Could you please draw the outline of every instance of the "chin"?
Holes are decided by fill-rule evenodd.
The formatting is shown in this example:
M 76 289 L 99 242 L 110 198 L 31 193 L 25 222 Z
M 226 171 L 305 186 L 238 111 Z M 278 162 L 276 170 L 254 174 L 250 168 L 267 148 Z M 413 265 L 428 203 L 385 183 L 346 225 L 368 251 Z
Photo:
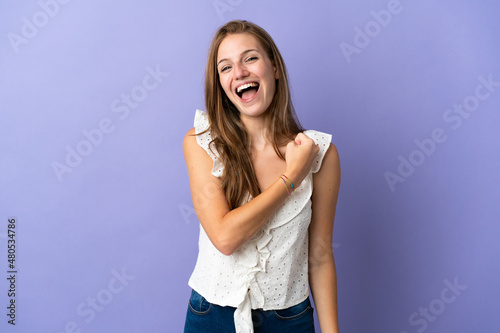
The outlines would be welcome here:
M 240 110 L 240 115 L 243 115 L 249 117 L 257 117 L 262 116 L 267 114 L 268 108 L 250 107 L 248 108 L 238 108 L 239 112 Z

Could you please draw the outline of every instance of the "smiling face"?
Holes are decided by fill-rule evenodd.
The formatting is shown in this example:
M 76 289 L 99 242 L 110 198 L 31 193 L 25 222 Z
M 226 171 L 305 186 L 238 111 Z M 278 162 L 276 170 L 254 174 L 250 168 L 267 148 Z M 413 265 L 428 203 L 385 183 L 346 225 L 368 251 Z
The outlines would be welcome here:
M 267 110 L 273 99 L 276 88 L 276 80 L 278 76 L 276 69 L 271 62 L 265 51 L 255 37 L 250 34 L 244 33 L 239 34 L 229 34 L 222 41 L 219 46 L 217 56 L 217 69 L 219 76 L 220 83 L 226 95 L 239 111 L 241 116 L 256 117 L 263 115 Z

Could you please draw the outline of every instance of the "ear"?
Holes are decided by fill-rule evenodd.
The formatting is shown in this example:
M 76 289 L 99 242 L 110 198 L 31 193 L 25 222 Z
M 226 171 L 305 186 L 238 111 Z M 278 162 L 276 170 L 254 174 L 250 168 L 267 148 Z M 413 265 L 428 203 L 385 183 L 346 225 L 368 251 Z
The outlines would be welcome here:
M 277 66 L 273 66 L 274 71 L 274 75 L 276 80 L 279 79 L 279 74 L 276 67 Z

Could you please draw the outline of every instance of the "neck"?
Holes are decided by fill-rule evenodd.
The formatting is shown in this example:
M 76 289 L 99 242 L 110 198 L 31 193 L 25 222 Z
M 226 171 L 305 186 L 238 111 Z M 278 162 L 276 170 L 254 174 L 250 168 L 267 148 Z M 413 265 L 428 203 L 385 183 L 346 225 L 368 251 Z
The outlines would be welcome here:
M 257 117 L 248 117 L 241 114 L 241 120 L 245 127 L 247 131 L 249 139 L 249 150 L 262 150 L 273 144 L 268 140 L 267 135 L 266 120 L 264 115 Z

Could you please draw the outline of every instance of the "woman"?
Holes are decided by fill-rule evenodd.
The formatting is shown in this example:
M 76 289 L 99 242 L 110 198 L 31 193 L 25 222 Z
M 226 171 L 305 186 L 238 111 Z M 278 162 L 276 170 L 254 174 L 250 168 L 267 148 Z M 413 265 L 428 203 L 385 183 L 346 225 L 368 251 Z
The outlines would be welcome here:
M 337 150 L 331 143 L 331 135 L 311 130 L 303 131 L 296 119 L 291 102 L 285 65 L 279 52 L 271 37 L 260 27 L 246 21 L 231 21 L 218 30 L 210 47 L 206 70 L 205 86 L 206 112 L 196 110 L 194 126 L 185 136 L 183 146 L 194 207 L 200 223 L 199 256 L 189 284 L 192 288 L 184 332 L 314 332 L 313 310 L 309 300 L 309 285 L 312 292 L 322 332 L 338 332 L 336 282 L 336 274 L 332 248 L 332 231 L 340 179 L 340 168 Z

